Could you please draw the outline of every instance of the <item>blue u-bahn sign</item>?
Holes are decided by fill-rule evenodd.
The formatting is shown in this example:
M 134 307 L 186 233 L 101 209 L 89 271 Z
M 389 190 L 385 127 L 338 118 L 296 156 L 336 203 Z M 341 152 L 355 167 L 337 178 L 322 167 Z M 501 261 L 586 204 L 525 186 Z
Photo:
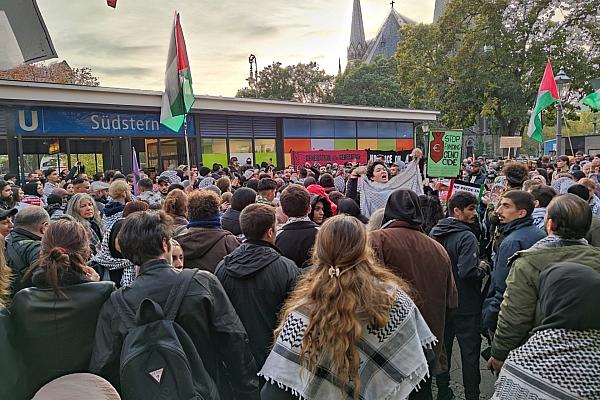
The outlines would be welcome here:
M 125 112 L 67 109 L 44 107 L 16 109 L 15 124 L 16 133 L 28 136 L 42 135 L 62 136 L 66 135 L 89 136 L 176 136 L 183 135 L 183 126 L 178 134 L 161 125 L 159 113 Z M 195 129 L 192 116 L 188 116 L 187 130 L 190 135 L 195 134 Z

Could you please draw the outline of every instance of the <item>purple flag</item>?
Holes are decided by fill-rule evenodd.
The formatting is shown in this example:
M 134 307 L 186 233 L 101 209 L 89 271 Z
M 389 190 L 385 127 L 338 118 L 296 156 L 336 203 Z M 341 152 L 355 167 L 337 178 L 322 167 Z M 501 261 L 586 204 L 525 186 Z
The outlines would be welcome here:
M 132 149 L 133 153 L 133 158 L 132 156 L 133 164 L 134 185 L 134 194 L 136 197 L 138 193 L 137 186 L 138 182 L 140 179 L 140 171 L 136 153 L 135 148 Z

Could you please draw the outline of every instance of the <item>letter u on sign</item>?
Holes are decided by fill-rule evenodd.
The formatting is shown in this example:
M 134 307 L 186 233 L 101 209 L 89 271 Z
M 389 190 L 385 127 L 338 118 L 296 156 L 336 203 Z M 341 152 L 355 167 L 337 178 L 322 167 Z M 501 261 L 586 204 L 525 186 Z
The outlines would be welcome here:
M 38 115 L 37 111 L 30 111 L 31 116 L 30 121 L 30 125 L 27 125 L 25 117 L 25 110 L 19 110 L 18 113 L 18 122 L 21 129 L 25 131 L 30 132 L 37 130 L 39 125 L 38 120 Z

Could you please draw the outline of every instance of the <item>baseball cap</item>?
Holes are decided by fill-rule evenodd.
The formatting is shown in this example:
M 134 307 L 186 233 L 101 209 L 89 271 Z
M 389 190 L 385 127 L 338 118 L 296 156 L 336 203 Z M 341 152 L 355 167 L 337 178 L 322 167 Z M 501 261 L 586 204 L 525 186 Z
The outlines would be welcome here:
M 11 208 L 13 209 L 5 210 L 4 209 L 0 210 L 0 220 L 3 220 L 7 218 L 7 217 L 11 217 L 17 214 L 18 212 L 19 211 L 15 208 Z
M 169 184 L 171 183 L 170 179 L 166 176 L 160 176 L 157 181 L 158 183 L 165 182 L 169 183 Z
M 108 183 L 100 181 L 93 181 L 91 185 L 91 191 L 94 192 L 100 191 L 102 190 L 109 189 L 110 185 Z

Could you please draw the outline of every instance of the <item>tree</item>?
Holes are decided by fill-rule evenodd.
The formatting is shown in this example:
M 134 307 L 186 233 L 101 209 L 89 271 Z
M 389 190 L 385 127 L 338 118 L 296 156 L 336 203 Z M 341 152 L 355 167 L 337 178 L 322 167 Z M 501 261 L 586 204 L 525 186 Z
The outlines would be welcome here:
M 332 75 L 328 75 L 324 70 L 320 69 L 316 62 L 311 62 L 307 64 L 301 63 L 294 65 L 284 67 L 280 62 L 274 62 L 258 73 L 258 80 L 254 87 L 248 89 L 248 87 L 238 90 L 236 97 L 253 97 L 266 99 L 283 100 L 291 100 L 306 103 L 317 103 L 329 101 L 331 96 L 334 78 Z
M 349 64 L 344 72 L 335 79 L 335 86 L 333 90 L 333 102 L 340 104 L 363 105 L 367 106 L 399 108 L 408 106 L 408 101 L 400 95 L 400 83 L 398 77 L 398 64 L 396 59 L 379 56 L 371 64 L 359 63 Z
M 90 68 L 86 67 L 78 68 L 71 68 L 65 60 L 61 62 L 46 64 L 42 63 L 32 64 L 23 64 L 12 69 L 4 71 L 0 71 L 0 79 L 40 82 L 81 85 L 86 86 L 99 86 L 99 81 Z
M 597 22 L 597 11 L 600 7 L 600 0 L 451 0 L 445 13 L 436 24 L 402 27 L 403 39 L 397 53 L 401 94 L 408 98 L 411 107 L 434 108 L 442 111 L 442 121 L 446 126 L 457 127 L 473 126 L 481 115 L 492 118 L 499 134 L 505 135 L 522 134 L 527 124 L 546 62 L 550 58 L 556 73 L 562 66 L 573 79 L 572 97 L 566 105 L 567 110 L 572 110 L 569 103 L 575 103 L 578 91 L 589 91 L 589 81 L 598 75 L 600 60 L 600 29 Z

